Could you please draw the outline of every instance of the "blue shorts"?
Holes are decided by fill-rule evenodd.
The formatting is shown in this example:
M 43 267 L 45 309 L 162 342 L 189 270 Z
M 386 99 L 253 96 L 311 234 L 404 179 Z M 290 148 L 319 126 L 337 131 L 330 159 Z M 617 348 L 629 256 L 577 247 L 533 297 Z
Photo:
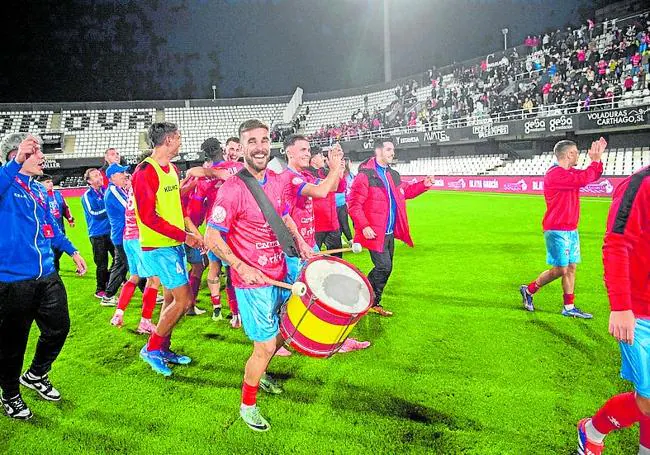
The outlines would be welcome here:
M 548 230 L 544 232 L 547 254 L 547 263 L 552 266 L 565 267 L 572 263 L 581 263 L 579 235 L 577 230 L 571 231 Z
M 222 262 L 212 251 L 208 251 L 207 254 L 208 260 L 211 262 L 217 262 L 221 264 Z
M 150 273 L 150 276 L 158 276 L 163 286 L 168 289 L 172 290 L 181 286 L 188 284 L 188 275 L 186 261 L 185 251 L 182 245 L 171 247 L 162 247 L 143 251 L 142 256 L 142 262 L 146 271 Z
M 193 248 L 188 246 L 189 245 L 184 245 L 185 253 L 186 253 L 187 261 L 191 264 L 196 264 L 203 263 L 203 260 L 201 251 L 197 248 Z
M 634 343 L 631 345 L 621 342 L 619 343 L 621 352 L 621 377 L 633 383 L 637 393 L 645 398 L 650 399 L 650 320 L 641 319 L 637 319 L 634 334 Z
M 289 283 L 293 283 L 297 280 L 300 273 L 306 262 L 299 257 L 285 256 L 287 267 L 287 280 Z M 320 252 L 318 246 L 314 246 L 314 252 Z
M 279 313 L 281 306 L 290 296 L 290 291 L 274 286 L 264 286 L 266 287 L 239 289 L 241 288 L 235 288 L 236 295 L 243 328 L 248 338 L 255 342 L 265 342 L 275 338 L 279 332 Z
M 139 239 L 133 239 L 127 240 L 126 238 L 123 242 L 123 247 L 127 258 L 129 273 L 132 275 L 137 275 L 138 277 L 145 278 L 152 276 L 147 271 L 142 262 L 142 251 Z

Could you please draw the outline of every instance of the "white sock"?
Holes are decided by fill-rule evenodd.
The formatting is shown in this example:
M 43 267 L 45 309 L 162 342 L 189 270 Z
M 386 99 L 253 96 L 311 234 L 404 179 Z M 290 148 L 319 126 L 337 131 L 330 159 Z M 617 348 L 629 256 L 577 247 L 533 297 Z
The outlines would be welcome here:
M 242 403 L 240 407 L 241 410 L 247 410 L 252 409 L 256 407 L 256 405 L 246 405 Z
M 567 310 L 571 310 L 575 308 L 575 305 L 573 304 L 569 305 L 564 305 L 564 309 Z
M 588 439 L 597 443 L 602 443 L 606 435 L 598 431 L 593 425 L 590 418 L 585 425 L 585 429 Z
M 124 312 L 124 310 L 118 309 L 115 310 L 115 315 L 123 316 Z
M 641 445 L 639 447 L 638 455 L 650 455 L 650 448 L 645 447 Z

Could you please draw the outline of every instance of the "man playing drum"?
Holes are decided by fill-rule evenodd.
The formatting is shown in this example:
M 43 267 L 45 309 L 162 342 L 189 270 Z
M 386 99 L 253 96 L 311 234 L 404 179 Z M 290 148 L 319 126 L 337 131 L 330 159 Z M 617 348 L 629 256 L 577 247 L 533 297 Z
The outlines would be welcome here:
M 272 356 L 285 343 L 279 332 L 279 320 L 278 309 L 288 296 L 286 290 L 269 285 L 269 280 L 286 280 L 287 269 L 283 250 L 276 236 L 261 211 L 251 191 L 241 178 L 230 178 L 221 187 L 210 216 L 206 233 L 206 246 L 219 257 L 231 265 L 232 279 L 234 285 L 243 327 L 246 334 L 253 342 L 253 351 L 245 366 L 240 414 L 246 424 L 255 431 L 267 431 L 271 427 L 255 405 L 258 386 L 269 393 L 281 393 L 282 389 L 265 373 Z M 302 257 L 307 258 L 313 255 L 313 251 L 301 236 L 296 225 L 288 214 L 288 208 L 284 200 L 284 178 L 267 169 L 270 156 L 270 139 L 268 127 L 258 120 L 248 120 L 240 125 L 239 132 L 245 163 L 245 169 L 257 180 L 276 213 L 280 215 L 295 240 Z

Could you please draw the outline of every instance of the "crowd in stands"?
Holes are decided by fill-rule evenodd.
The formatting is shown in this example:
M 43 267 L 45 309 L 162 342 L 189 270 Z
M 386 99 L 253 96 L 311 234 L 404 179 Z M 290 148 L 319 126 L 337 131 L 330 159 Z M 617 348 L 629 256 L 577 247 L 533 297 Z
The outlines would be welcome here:
M 396 86 L 394 101 L 388 106 L 369 112 L 367 103 L 352 114 L 350 121 L 337 125 L 324 125 L 312 135 L 311 139 L 331 142 L 358 137 L 367 137 L 378 131 L 399 127 L 410 129 L 422 125 L 428 128 L 464 126 L 471 122 L 531 117 L 545 111 L 567 114 L 603 108 L 617 107 L 619 99 L 626 93 L 639 90 L 646 96 L 650 95 L 649 61 L 650 57 L 650 22 L 647 13 L 624 25 L 617 25 L 615 20 L 597 26 L 591 19 L 580 28 L 560 30 L 538 36 L 528 36 L 524 42 L 526 55 L 520 56 L 515 48 L 498 60 L 490 62 L 488 57 L 478 65 L 457 65 L 452 72 L 444 75 L 433 67 L 426 73 L 425 79 L 430 82 L 430 92 L 425 93 L 415 80 Z

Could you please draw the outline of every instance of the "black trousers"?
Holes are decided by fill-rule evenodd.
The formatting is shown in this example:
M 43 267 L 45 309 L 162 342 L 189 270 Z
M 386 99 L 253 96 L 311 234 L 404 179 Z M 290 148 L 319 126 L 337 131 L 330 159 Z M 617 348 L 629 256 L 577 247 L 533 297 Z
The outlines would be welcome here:
M 392 271 L 394 252 L 394 234 L 386 234 L 383 252 L 379 253 L 370 250 L 370 254 L 374 267 L 368 275 L 368 278 L 375 294 L 375 305 L 380 305 L 381 300 L 384 289 Z
M 60 269 L 60 259 L 64 253 L 64 251 L 54 248 L 52 248 L 52 249 L 54 256 L 54 263 L 55 269 L 58 273 Z
M 351 241 L 353 237 L 351 231 L 348 214 L 348 209 L 346 203 L 344 205 L 337 207 L 337 213 L 341 232 L 345 237 L 349 241 Z
M 115 254 L 113 263 L 110 270 L 108 283 L 106 289 L 106 296 L 109 297 L 116 295 L 120 287 L 125 280 L 128 270 L 128 263 L 123 245 L 114 245 Z
M 110 274 L 109 273 L 108 261 L 109 255 L 114 257 L 114 247 L 108 235 L 103 236 L 90 237 L 93 253 L 93 259 L 96 266 L 96 292 L 105 291 L 108 283 Z
M 328 231 L 316 232 L 315 235 L 316 246 L 320 248 L 324 243 L 327 250 L 342 248 L 341 235 L 340 231 L 336 231 Z M 332 255 L 337 257 L 342 258 L 342 253 L 336 253 Z
M 47 373 L 63 347 L 70 327 L 66 290 L 58 274 L 54 272 L 46 277 L 10 283 L 0 282 L 0 387 L 5 397 L 13 397 L 19 393 L 19 381 L 31 325 L 35 320 L 40 332 L 36 352 L 29 370 L 38 377 Z

